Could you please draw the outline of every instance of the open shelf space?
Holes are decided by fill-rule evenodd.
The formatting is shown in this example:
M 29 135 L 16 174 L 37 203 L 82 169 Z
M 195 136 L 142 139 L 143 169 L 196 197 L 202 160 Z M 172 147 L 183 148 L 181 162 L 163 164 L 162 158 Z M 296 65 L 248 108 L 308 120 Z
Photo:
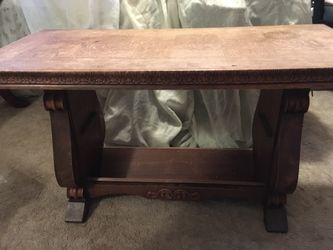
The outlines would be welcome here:
M 184 183 L 191 181 L 199 182 L 212 181 L 239 181 L 254 182 L 254 174 L 252 150 L 228 149 L 208 149 L 186 148 L 105 148 L 103 154 L 103 161 L 98 177 L 117 178 L 143 179 L 147 181 L 157 179 L 161 181 L 167 181 L 178 180 Z

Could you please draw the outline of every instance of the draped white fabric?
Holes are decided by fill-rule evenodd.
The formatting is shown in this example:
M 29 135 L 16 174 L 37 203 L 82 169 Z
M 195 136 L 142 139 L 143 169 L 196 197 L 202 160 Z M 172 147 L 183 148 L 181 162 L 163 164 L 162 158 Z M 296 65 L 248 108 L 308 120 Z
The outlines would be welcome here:
M 219 90 L 186 90 L 182 91 L 162 90 L 139 90 L 135 91 L 115 90 L 99 91 L 99 97 L 104 110 L 106 126 L 106 136 L 105 143 L 109 145 L 154 146 L 162 147 L 179 146 L 214 147 L 220 148 L 235 147 L 250 147 L 252 143 L 251 137 L 252 121 L 259 91 Z M 155 28 L 181 28 L 240 26 L 311 23 L 310 1 L 306 0 L 147 0 L 143 1 L 131 0 L 20 0 L 22 8 L 31 32 L 53 28 L 116 28 L 125 29 L 132 28 L 136 29 Z
M 0 48 L 25 36 L 29 34 L 29 29 L 28 27 L 18 0 L 0 0 Z M 20 90 L 16 90 L 13 92 L 17 95 L 21 95 L 30 96 L 38 95 L 41 93 L 38 91 Z
M 6 0 L 2 1 L 0 0 L 1 5 L 0 6 L 0 47 L 4 46 L 22 37 L 26 36 L 30 32 L 25 21 L 24 16 L 20 7 L 16 0 L 12 0 L 10 1 Z
M 33 32 L 39 31 L 45 29 L 55 29 L 94 28 L 118 28 L 119 18 L 119 0 L 44 0 L 20 0 L 30 31 Z

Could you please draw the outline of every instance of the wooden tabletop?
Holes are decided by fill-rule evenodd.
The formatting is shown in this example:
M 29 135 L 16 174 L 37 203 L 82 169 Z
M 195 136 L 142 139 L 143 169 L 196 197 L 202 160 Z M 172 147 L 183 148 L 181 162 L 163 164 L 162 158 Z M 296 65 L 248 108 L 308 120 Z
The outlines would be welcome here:
M 323 25 L 294 25 L 290 26 L 275 26 L 193 29 L 133 30 L 57 30 L 45 31 L 31 35 L 0 49 L 0 88 L 85 89 L 110 88 L 153 88 L 162 89 L 185 88 L 259 88 L 263 89 L 276 88 L 312 88 L 312 89 L 333 87 L 333 30 Z

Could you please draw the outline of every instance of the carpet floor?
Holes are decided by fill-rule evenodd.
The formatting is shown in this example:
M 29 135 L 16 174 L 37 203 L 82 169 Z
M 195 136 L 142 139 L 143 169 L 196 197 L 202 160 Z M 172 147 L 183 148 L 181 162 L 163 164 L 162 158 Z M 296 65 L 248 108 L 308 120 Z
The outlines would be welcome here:
M 54 176 L 50 124 L 48 113 L 44 111 L 41 98 L 34 101 L 32 105 L 24 109 L 13 109 L 0 99 L 0 249 L 152 249 L 333 249 L 333 92 L 315 92 L 311 100 L 310 111 L 306 114 L 303 135 L 299 184 L 297 190 L 288 198 L 289 234 L 272 234 L 265 232 L 261 204 L 242 201 L 167 202 L 128 196 L 113 197 L 95 201 L 94 210 L 86 224 L 67 224 L 63 221 L 66 204 L 65 190 L 58 186 Z

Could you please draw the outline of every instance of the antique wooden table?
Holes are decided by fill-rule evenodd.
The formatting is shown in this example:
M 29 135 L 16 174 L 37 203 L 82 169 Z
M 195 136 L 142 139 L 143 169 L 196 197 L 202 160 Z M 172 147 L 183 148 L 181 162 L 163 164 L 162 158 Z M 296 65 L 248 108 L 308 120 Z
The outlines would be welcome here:
M 59 186 L 66 187 L 69 200 L 65 221 L 83 222 L 88 198 L 125 194 L 138 195 L 153 199 L 182 200 L 217 199 L 228 197 L 259 199 L 264 202 L 264 219 L 267 231 L 286 232 L 288 227 L 285 207 L 287 195 L 295 190 L 298 177 L 303 116 L 309 105 L 309 90 L 333 88 L 333 31 L 322 25 L 291 26 L 156 30 L 58 30 L 36 33 L 0 49 L 0 89 L 43 89 L 45 108 L 50 112 L 52 129 L 55 172 Z M 102 113 L 94 90 L 103 88 L 146 89 L 262 89 L 253 124 L 253 150 L 227 149 L 149 148 L 103 148 L 104 122 Z

